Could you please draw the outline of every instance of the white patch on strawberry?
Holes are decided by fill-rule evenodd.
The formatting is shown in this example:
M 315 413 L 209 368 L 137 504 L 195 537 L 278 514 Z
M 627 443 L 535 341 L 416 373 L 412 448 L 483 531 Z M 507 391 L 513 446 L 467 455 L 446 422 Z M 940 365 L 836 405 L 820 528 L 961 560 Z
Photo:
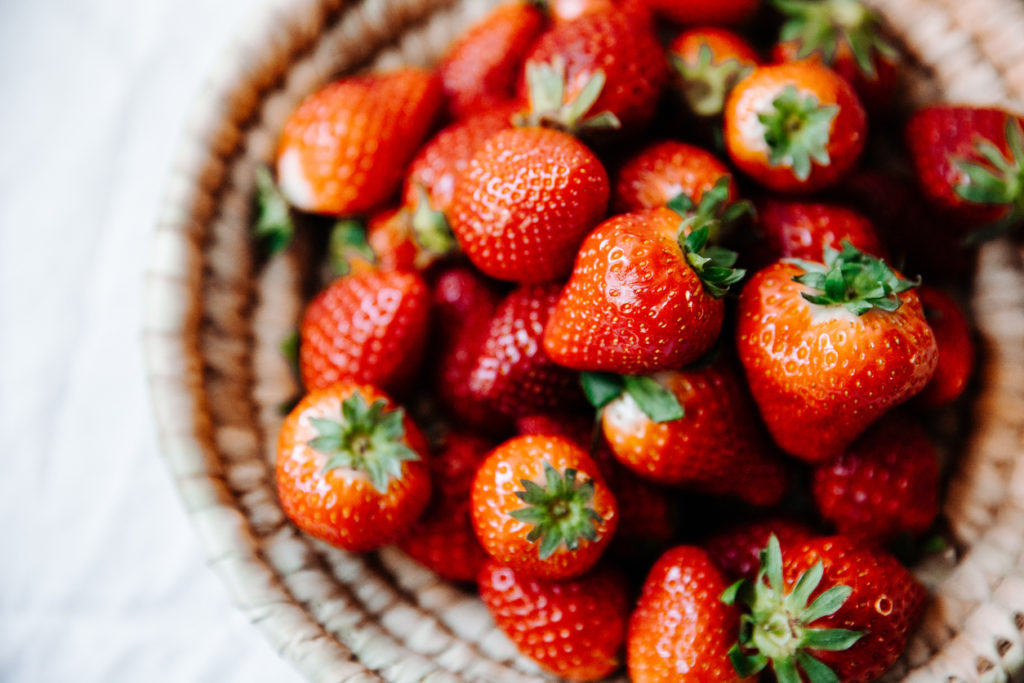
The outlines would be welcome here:
M 298 209 L 309 211 L 316 207 L 316 202 L 314 190 L 305 175 L 298 150 L 289 147 L 279 158 L 277 168 L 277 174 L 278 186 L 291 204 Z
M 651 421 L 631 396 L 625 392 L 604 407 L 603 418 L 607 428 L 621 434 L 637 434 Z

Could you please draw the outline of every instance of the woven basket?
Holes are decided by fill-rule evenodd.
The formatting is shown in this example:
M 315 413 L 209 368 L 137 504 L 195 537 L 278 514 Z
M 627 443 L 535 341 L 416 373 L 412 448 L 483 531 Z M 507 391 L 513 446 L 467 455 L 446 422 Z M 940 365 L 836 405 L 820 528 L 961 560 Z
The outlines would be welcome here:
M 236 603 L 282 655 L 312 680 L 341 682 L 550 681 L 515 651 L 475 597 L 445 583 L 391 547 L 363 557 L 331 548 L 299 533 L 285 518 L 276 499 L 271 465 L 281 406 L 299 390 L 278 345 L 297 325 L 303 301 L 304 243 L 265 264 L 257 259 L 249 236 L 255 167 L 272 159 L 278 130 L 302 97 L 339 74 L 370 67 L 433 63 L 460 30 L 485 14 L 492 0 L 365 0 L 344 5 L 338 0 L 299 0 L 261 14 L 226 58 L 196 111 L 159 218 L 146 285 L 145 348 L 163 452 L 213 569 L 220 575 Z M 1018 681 L 1024 669 L 1024 274 L 1019 249 L 1003 241 L 983 247 L 972 301 L 985 352 L 979 369 L 981 389 L 971 413 L 972 428 L 945 501 L 945 514 L 961 551 L 948 566 L 918 567 L 935 596 L 920 628 L 888 679 L 912 681 Z M 1018 106 L 1024 101 L 1024 3 L 1015 0 L 873 0 L 919 67 L 910 82 L 913 97 Z

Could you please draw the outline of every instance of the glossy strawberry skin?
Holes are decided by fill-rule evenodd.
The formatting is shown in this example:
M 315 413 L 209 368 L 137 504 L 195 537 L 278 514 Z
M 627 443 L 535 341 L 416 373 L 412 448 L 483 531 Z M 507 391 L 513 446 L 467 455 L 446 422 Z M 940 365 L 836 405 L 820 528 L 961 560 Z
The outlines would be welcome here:
M 514 1 L 501 4 L 479 23 L 464 34 L 449 51 L 438 68 L 444 91 L 448 98 L 450 112 L 454 118 L 463 118 L 471 114 L 483 112 L 512 98 L 525 55 L 545 27 L 544 14 L 532 3 Z
M 430 459 L 433 496 L 424 514 L 399 541 L 399 547 L 410 556 L 447 580 L 469 582 L 475 580 L 487 557 L 476 538 L 471 521 L 469 503 L 470 490 L 477 468 L 492 447 L 487 441 L 466 433 L 453 432 L 446 435 L 443 448 Z
M 663 369 L 681 367 L 705 354 L 718 336 L 724 316 L 724 303 L 706 293 L 698 276 L 687 263 L 676 238 L 681 220 L 676 212 L 663 208 L 615 216 L 601 224 L 583 242 L 572 274 L 546 327 L 543 347 L 555 362 L 575 369 L 613 372 L 623 374 L 646 374 Z
M 607 205 L 609 190 L 607 174 L 598 158 L 575 138 L 555 130 L 536 128 L 503 130 L 489 139 L 477 152 L 457 183 L 450 217 L 452 229 L 467 256 L 482 271 L 492 277 L 524 283 L 541 283 L 561 277 L 571 269 L 578 245 L 589 230 L 602 219 Z
M 755 274 L 740 294 L 737 346 L 754 399 L 776 443 L 789 453 L 814 464 L 839 454 L 869 425 L 889 409 L 918 393 L 930 379 L 938 360 L 934 335 L 925 321 L 920 301 L 912 290 L 899 295 L 904 303 L 894 313 L 872 310 L 858 316 L 839 306 L 821 306 L 808 302 L 800 295 L 807 289 L 792 279 L 805 271 L 794 263 L 778 262 Z
M 336 279 L 307 306 L 300 328 L 299 364 L 304 386 L 310 391 L 323 388 L 341 379 L 353 379 L 396 391 L 406 387 L 416 375 L 427 335 L 430 309 L 430 296 L 426 285 L 418 274 L 412 272 L 370 271 Z
M 411 526 L 426 506 L 430 497 L 430 475 L 426 464 L 427 444 L 419 430 L 407 415 L 404 419 L 404 443 L 421 456 L 422 460 L 402 462 L 402 476 L 391 480 L 385 493 L 378 492 L 364 472 L 346 468 L 337 468 L 322 472 L 329 457 L 307 445 L 317 434 L 310 418 L 338 418 L 342 402 L 358 391 L 369 404 L 378 399 L 387 401 L 389 411 L 395 408 L 386 395 L 369 385 L 343 380 L 324 389 L 311 391 L 293 410 L 285 420 L 278 436 L 276 471 L 278 497 L 287 516 L 303 531 L 318 539 L 347 550 L 361 552 L 382 546 L 396 539 Z
M 853 683 L 867 683 L 878 678 L 892 665 L 904 650 L 910 630 L 920 617 L 926 597 L 925 590 L 898 561 L 883 551 L 868 549 L 840 535 L 812 540 L 783 555 L 785 584 L 790 591 L 799 576 L 820 560 L 824 567 L 823 579 L 810 598 L 811 602 L 824 591 L 836 585 L 847 585 L 853 590 L 838 612 L 813 622 L 814 628 L 841 628 L 866 632 L 864 636 L 847 650 L 832 652 L 809 650 L 809 654 L 829 666 L 841 680 Z
M 673 141 L 659 141 L 649 145 L 626 162 L 620 169 L 614 189 L 612 203 L 614 212 L 622 213 L 662 207 L 680 194 L 684 194 L 696 204 L 707 190 L 711 189 L 719 179 L 730 174 L 729 169 L 709 152 L 695 146 Z M 730 182 L 730 201 L 736 197 L 735 185 Z
M 628 672 L 632 683 L 663 683 L 729 681 L 740 681 L 728 657 L 729 648 L 736 642 L 740 615 L 736 607 L 723 604 L 719 598 L 729 585 L 705 551 L 697 547 L 679 546 L 665 553 L 650 571 L 635 610 L 630 619 L 627 641 Z
M 677 24 L 701 25 L 705 24 L 718 25 L 732 25 L 742 23 L 754 15 L 761 3 L 760 0 L 718 0 L 711 2 L 704 0 L 648 0 L 648 4 L 655 13 Z
M 492 451 L 477 472 L 471 493 L 472 520 L 478 539 L 491 557 L 525 575 L 554 580 L 569 578 L 583 574 L 595 564 L 614 535 L 619 519 L 617 503 L 594 462 L 582 449 L 566 439 L 546 436 L 524 436 L 511 439 Z M 598 534 L 593 542 L 581 538 L 577 551 L 570 550 L 563 544 L 548 558 L 540 560 L 538 544 L 526 539 L 532 526 L 518 521 L 508 513 L 524 508 L 525 504 L 514 492 L 524 489 L 521 480 L 526 478 L 541 485 L 545 480 L 544 461 L 563 474 L 567 468 L 578 471 L 577 481 L 594 480 L 592 508 L 603 520 L 595 525 Z
M 975 348 L 968 320 L 956 301 L 942 290 L 923 285 L 918 291 L 928 323 L 935 335 L 938 349 L 938 362 L 934 375 L 916 399 L 919 406 L 934 408 L 950 404 L 958 398 L 966 388 L 974 369 Z
M 305 211 L 339 215 L 365 212 L 379 207 L 397 190 L 408 162 L 430 129 L 444 101 L 439 82 L 433 73 L 422 69 L 405 68 L 382 74 L 347 77 L 328 85 L 303 101 L 285 124 L 277 151 L 277 173 L 279 185 L 291 204 Z
M 566 100 L 573 99 L 587 81 L 599 70 L 603 71 L 606 80 L 600 96 L 589 111 L 591 116 L 607 110 L 617 117 L 625 133 L 638 132 L 651 121 L 660 95 L 669 78 L 668 66 L 662 49 L 650 25 L 633 13 L 622 11 L 610 11 L 582 16 L 575 21 L 557 24 L 541 36 L 526 58 L 526 63 L 551 64 L 557 58 L 564 60 L 566 71 Z M 521 81 L 521 92 L 525 93 L 525 76 Z
M 897 100 L 897 92 L 899 85 L 899 62 L 872 50 L 872 64 L 876 73 L 873 78 L 861 70 L 848 43 L 844 40 L 836 42 L 836 51 L 831 63 L 825 63 L 818 52 L 814 52 L 802 58 L 798 55 L 802 45 L 797 41 L 788 41 L 779 43 L 772 49 L 772 58 L 774 62 L 794 62 L 800 59 L 810 59 L 823 63 L 849 82 L 868 111 L 875 113 L 883 113 L 892 108 L 893 103 Z
M 632 397 L 625 393 L 605 406 L 601 418 L 604 434 L 615 456 L 635 473 L 659 483 L 681 486 L 715 494 L 734 495 L 756 505 L 769 505 L 778 502 L 785 493 L 786 483 L 785 472 L 756 416 L 756 412 L 735 371 L 726 362 L 720 361 L 708 367 L 664 372 L 655 376 L 658 382 L 674 394 L 686 414 L 680 419 L 658 423 L 653 421 L 642 412 Z
M 866 543 L 883 544 L 892 540 L 901 533 L 916 535 L 925 532 L 931 525 L 939 512 L 939 485 L 938 456 L 923 429 L 908 415 L 893 413 L 881 419 L 840 455 L 817 467 L 814 474 L 813 491 L 817 507 L 822 517 L 832 523 L 839 533 Z
M 624 641 L 630 605 L 626 580 L 617 570 L 598 568 L 578 578 L 559 581 L 547 581 L 525 576 L 510 567 L 491 561 L 480 571 L 478 585 L 481 598 L 490 611 L 497 625 L 513 642 L 521 652 L 561 679 L 576 681 L 597 681 L 621 666 L 620 651 Z
M 760 553 L 768 544 L 770 536 L 774 534 L 779 541 L 784 555 L 790 547 L 797 548 L 817 535 L 807 524 L 781 517 L 768 517 L 742 523 L 717 533 L 704 542 L 704 546 L 715 565 L 730 579 L 735 580 L 743 578 L 754 580 L 760 566 Z
M 886 258 L 887 254 L 871 221 L 854 210 L 837 205 L 824 203 L 768 199 L 757 202 L 757 222 L 761 239 L 759 253 L 761 264 L 767 264 L 782 258 L 793 258 L 818 262 L 822 262 L 825 245 L 840 250 L 845 239 L 860 250 L 880 258 Z

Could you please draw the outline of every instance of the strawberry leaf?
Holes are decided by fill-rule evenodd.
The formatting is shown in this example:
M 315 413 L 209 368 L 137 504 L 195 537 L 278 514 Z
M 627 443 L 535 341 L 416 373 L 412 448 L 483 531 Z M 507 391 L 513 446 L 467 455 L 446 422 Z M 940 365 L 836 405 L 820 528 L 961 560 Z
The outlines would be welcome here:
M 772 102 L 769 110 L 757 116 L 765 128 L 764 140 L 769 150 L 769 163 L 774 166 L 789 166 L 798 180 L 805 181 L 810 176 L 812 160 L 823 166 L 831 164 L 828 151 L 832 122 L 839 112 L 839 107 L 834 105 L 822 106 L 812 94 L 801 95 L 794 85 L 787 85 Z
M 684 417 L 684 410 L 673 392 L 663 386 L 651 377 L 643 376 L 622 376 L 624 389 L 637 404 L 647 417 L 658 423 L 676 420 Z
M 514 519 L 532 527 L 526 537 L 529 542 L 539 542 L 538 555 L 541 560 L 545 560 L 555 553 L 563 543 L 569 551 L 578 549 L 580 538 L 590 541 L 598 539 L 596 525 L 604 520 L 593 508 L 591 503 L 594 493 L 594 483 L 592 479 L 577 481 L 578 471 L 568 467 L 564 473 L 559 473 L 548 461 L 544 461 L 544 485 L 525 479 L 520 479 L 523 489 L 515 492 L 516 496 L 525 503 L 526 507 L 511 511 L 509 515 Z
M 840 679 L 828 666 L 804 652 L 797 652 L 796 660 L 799 665 L 804 671 L 811 683 L 840 683 Z
M 787 260 L 803 269 L 804 273 L 793 278 L 797 282 L 804 285 L 808 291 L 801 292 L 801 296 L 811 303 L 824 306 L 842 306 L 858 316 L 875 309 L 890 312 L 897 311 L 902 304 L 899 294 L 920 285 L 920 279 L 908 280 L 897 275 L 884 261 L 862 252 L 844 239 L 842 252 L 827 245 L 824 250 L 824 264 L 800 260 Z
M 573 99 L 566 101 L 566 70 L 564 58 L 556 57 L 549 63 L 530 62 L 525 66 L 529 104 L 529 113 L 516 116 L 516 126 L 543 126 L 555 128 L 573 134 L 599 129 L 618 129 L 622 124 L 612 112 L 604 111 L 587 116 L 599 98 L 607 79 L 602 69 L 595 69 Z
M 623 390 L 623 376 L 609 373 L 587 372 L 580 372 L 580 382 L 589 403 L 595 408 L 599 410 L 619 396 Z
M 339 275 L 347 275 L 352 271 L 351 264 L 353 259 L 360 259 L 372 264 L 376 262 L 376 256 L 367 241 L 365 228 L 360 221 L 353 219 L 344 219 L 336 222 L 331 231 L 328 244 L 328 253 L 329 261 L 333 271 Z
M 679 87 L 684 99 L 692 112 L 698 116 L 707 118 L 721 115 L 726 98 L 738 82 L 748 75 L 753 69 L 753 65 L 745 64 L 734 57 L 718 62 L 713 62 L 713 54 L 710 46 L 705 43 L 699 47 L 696 63 L 688 63 L 675 53 L 671 57 L 679 83 Z
M 256 182 L 258 215 L 254 228 L 254 234 L 262 243 L 269 254 L 279 253 L 289 246 L 295 233 L 295 229 L 287 199 L 274 181 L 270 170 L 265 165 L 256 167 L 255 178 Z
M 1020 226 L 1024 219 L 1024 132 L 1019 119 L 1008 114 L 1005 129 L 1005 137 L 1008 155 L 1004 155 L 1001 149 L 990 140 L 981 139 L 976 142 L 975 149 L 983 162 L 965 159 L 952 159 L 965 180 L 954 187 L 956 194 L 966 201 L 991 206 L 1005 205 L 1008 210 L 1005 216 L 994 222 L 972 231 L 965 240 L 966 244 L 972 245 L 1007 234 Z
M 414 239 L 421 251 L 426 252 L 426 258 L 422 259 L 417 254 L 418 265 L 425 267 L 435 259 L 449 254 L 458 248 L 457 242 L 444 213 L 433 208 L 430 203 L 428 195 L 424 187 L 417 183 L 416 188 L 418 199 L 411 218 L 411 227 Z

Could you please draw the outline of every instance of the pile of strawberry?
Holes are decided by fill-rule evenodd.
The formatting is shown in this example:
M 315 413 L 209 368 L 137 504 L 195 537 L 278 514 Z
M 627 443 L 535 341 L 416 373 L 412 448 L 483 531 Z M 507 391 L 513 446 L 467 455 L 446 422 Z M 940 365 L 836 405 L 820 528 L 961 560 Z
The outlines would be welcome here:
M 436 70 L 408 68 L 340 79 L 308 97 L 289 118 L 279 143 L 275 180 L 263 170 L 257 233 L 275 248 L 287 247 L 297 220 L 339 274 L 307 306 L 299 333 L 298 366 L 307 394 L 290 412 L 280 434 L 276 475 L 281 504 L 300 529 L 339 548 L 365 552 L 392 542 L 452 582 L 474 582 L 502 631 L 543 668 L 569 680 L 597 680 L 625 664 L 635 683 L 743 680 L 769 670 L 782 682 L 873 681 L 896 661 L 925 602 L 925 590 L 890 552 L 918 548 L 935 532 L 940 496 L 939 458 L 922 423 L 961 396 L 972 370 L 972 330 L 949 288 L 971 275 L 974 241 L 1009 230 L 1024 213 L 1024 137 L 1019 119 L 1000 110 L 941 106 L 898 119 L 900 61 L 878 18 L 855 0 L 681 0 L 550 0 L 546 8 L 520 1 L 502 5 L 455 43 Z M 948 289 L 928 287 L 904 272 L 922 273 Z M 752 27 L 747 38 L 720 25 Z

